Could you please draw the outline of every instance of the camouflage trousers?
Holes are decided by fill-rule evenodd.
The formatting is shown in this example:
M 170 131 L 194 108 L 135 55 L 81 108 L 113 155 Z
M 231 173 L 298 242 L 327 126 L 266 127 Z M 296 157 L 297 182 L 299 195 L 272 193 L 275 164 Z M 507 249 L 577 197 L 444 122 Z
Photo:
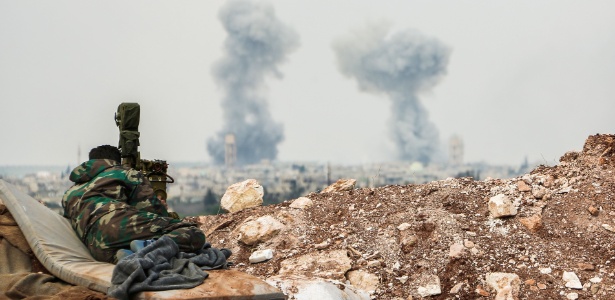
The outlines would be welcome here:
M 193 223 L 183 222 L 179 220 L 139 210 L 129 205 L 121 205 L 122 208 L 107 212 L 95 219 L 86 231 L 84 241 L 91 254 L 96 260 L 111 263 L 116 263 L 115 253 L 120 249 L 130 249 L 130 245 L 131 241 L 158 238 L 164 235 L 171 237 L 177 244 L 181 252 L 194 252 L 202 249 L 206 241 L 204 233 Z

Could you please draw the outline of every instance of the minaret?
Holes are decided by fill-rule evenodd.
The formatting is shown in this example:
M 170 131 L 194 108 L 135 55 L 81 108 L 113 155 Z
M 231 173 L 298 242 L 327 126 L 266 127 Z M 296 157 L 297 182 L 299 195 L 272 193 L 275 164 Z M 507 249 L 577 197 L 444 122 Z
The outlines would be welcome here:
M 225 164 L 227 168 L 233 168 L 236 162 L 236 147 L 235 138 L 234 134 L 227 134 L 225 137 Z

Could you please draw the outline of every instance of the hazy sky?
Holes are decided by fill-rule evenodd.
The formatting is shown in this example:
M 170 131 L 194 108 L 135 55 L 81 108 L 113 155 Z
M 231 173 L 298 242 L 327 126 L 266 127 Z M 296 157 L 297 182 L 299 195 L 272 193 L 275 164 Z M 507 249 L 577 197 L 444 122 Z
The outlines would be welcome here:
M 358 29 L 388 24 L 390 33 L 412 30 L 426 37 L 436 39 L 450 50 L 446 72 L 431 88 L 423 90 L 419 96 L 444 146 L 452 135 L 462 136 L 465 146 L 465 161 L 501 164 L 519 164 L 526 156 L 532 161 L 556 162 L 566 151 L 580 150 L 587 136 L 598 133 L 615 133 L 615 1 L 394 1 L 322 0 L 300 1 L 269 1 L 278 19 L 298 35 L 298 44 L 277 68 L 281 76 L 265 78 L 264 91 L 272 119 L 283 126 L 284 139 L 278 146 L 278 159 L 284 161 L 326 161 L 349 164 L 391 160 L 392 146 L 388 125 L 392 104 L 384 94 L 362 92 L 357 81 L 341 74 L 333 44 Z M 224 55 L 224 42 L 227 35 L 218 16 L 224 1 L 12 1 L 0 0 L 0 165 L 65 164 L 76 165 L 80 148 L 83 161 L 90 148 L 102 144 L 118 144 L 118 131 L 112 116 L 121 102 L 139 102 L 141 106 L 141 154 L 143 158 L 173 161 L 211 161 L 205 143 L 224 127 L 222 104 L 224 90 L 214 79 L 212 68 Z

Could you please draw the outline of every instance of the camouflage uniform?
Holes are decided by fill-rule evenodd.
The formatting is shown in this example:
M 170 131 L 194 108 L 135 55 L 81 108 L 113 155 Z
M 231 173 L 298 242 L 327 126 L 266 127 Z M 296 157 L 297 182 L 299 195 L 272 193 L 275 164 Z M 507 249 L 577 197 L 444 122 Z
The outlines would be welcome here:
M 69 178 L 76 184 L 64 193 L 62 203 L 64 210 L 64 217 L 69 218 L 72 226 L 77 235 L 88 248 L 94 258 L 100 261 L 114 262 L 117 249 L 130 249 L 129 245 L 132 240 L 141 240 L 155 238 L 166 235 L 172 238 L 183 252 L 193 252 L 202 248 L 205 242 L 205 234 L 193 223 L 184 222 L 168 217 L 168 212 L 162 203 L 154 195 L 153 190 L 148 180 L 137 170 L 121 166 L 112 160 L 102 159 L 93 159 L 83 163 L 72 171 Z

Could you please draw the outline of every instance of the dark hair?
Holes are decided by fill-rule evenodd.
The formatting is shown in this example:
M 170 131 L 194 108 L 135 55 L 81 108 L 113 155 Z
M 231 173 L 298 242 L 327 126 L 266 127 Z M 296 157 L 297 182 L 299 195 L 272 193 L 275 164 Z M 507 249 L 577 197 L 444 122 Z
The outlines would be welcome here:
M 110 159 L 115 161 L 119 163 L 121 162 L 121 154 L 117 147 L 109 145 L 102 145 L 92 149 L 89 153 L 89 159 Z

